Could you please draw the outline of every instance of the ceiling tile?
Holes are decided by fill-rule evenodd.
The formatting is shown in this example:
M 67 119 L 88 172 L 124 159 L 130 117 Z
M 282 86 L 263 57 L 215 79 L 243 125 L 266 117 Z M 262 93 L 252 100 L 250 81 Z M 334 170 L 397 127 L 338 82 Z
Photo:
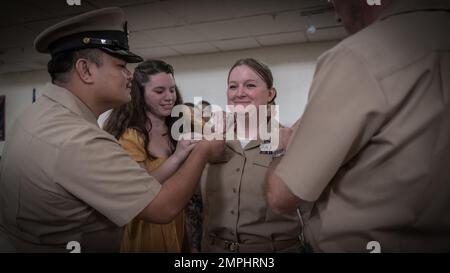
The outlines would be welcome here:
M 48 18 L 54 15 L 36 7 L 34 2 L 20 0 L 14 1 L 1 1 L 0 18 L 0 26 L 12 26 L 27 22 L 38 20 L 41 18 Z
M 136 54 L 140 55 L 141 56 L 145 59 L 154 58 L 159 58 L 171 56 L 176 56 L 181 54 L 172 49 L 168 47 L 154 47 L 152 48 L 145 48 L 137 49 L 135 50 Z
M 203 37 L 194 31 L 186 27 L 175 27 L 173 28 L 166 28 L 154 30 L 144 31 L 144 33 L 163 44 L 168 45 L 188 43 L 195 42 L 206 41 Z
M 194 31 L 198 33 L 203 36 L 209 40 L 219 40 L 233 38 L 238 38 L 248 36 L 248 32 L 244 29 L 238 20 L 231 20 L 227 21 L 209 23 L 205 23 L 196 25 L 191 25 L 190 28 Z
M 65 0 L 58 1 L 52 0 L 41 0 L 37 1 L 29 1 L 36 11 L 38 9 L 49 13 L 54 16 L 69 15 L 73 15 L 83 13 L 95 9 L 95 6 L 90 5 L 89 1 L 85 1 L 81 0 L 81 5 L 75 5 L 71 6 L 67 4 Z M 51 19 L 50 17 L 45 19 Z
M 31 31 L 32 35 L 30 38 L 34 41 L 34 38 L 36 38 L 38 34 L 39 34 L 46 29 L 51 26 L 62 21 L 66 18 L 68 18 L 66 15 L 65 17 L 61 17 L 53 19 L 43 20 L 30 23 L 23 24 L 22 26 L 27 29 Z
M 258 15 L 289 10 L 298 9 L 315 5 L 326 0 L 301 0 L 303 1 L 295 0 L 268 0 L 264 1 L 258 0 L 250 0 L 240 1 L 228 0 L 232 8 L 234 7 L 234 12 L 232 13 L 236 16 L 247 16 Z
M 257 41 L 262 45 L 267 46 L 283 44 L 298 43 L 307 42 L 307 38 L 304 32 L 298 31 L 300 32 L 294 32 L 277 34 L 260 36 L 256 37 Z
M 285 12 L 274 15 L 265 15 L 246 18 L 239 20 L 240 24 L 252 35 L 270 34 L 272 33 L 285 32 L 296 31 L 305 29 L 305 25 L 306 23 L 305 18 L 301 17 L 298 12 Z
M 234 17 L 234 11 L 229 3 L 231 1 L 217 0 L 176 0 L 174 1 L 165 1 L 160 4 L 165 7 L 165 9 L 172 15 L 183 19 L 185 23 L 189 24 L 230 19 Z
M 159 0 L 89 0 L 90 3 L 95 6 L 98 7 L 102 8 L 107 7 L 124 7 L 133 5 L 146 4 L 152 2 L 156 2 Z
M 332 12 L 328 12 L 326 13 L 318 14 L 309 16 L 308 21 L 309 22 L 316 26 L 317 28 L 326 27 L 336 26 L 341 25 L 336 21 L 335 14 Z
M 130 25 L 130 30 L 143 30 L 159 28 L 163 27 L 178 26 L 183 22 L 180 19 L 169 14 L 163 9 L 159 3 L 151 3 L 149 4 L 126 7 L 124 10 L 127 19 Z
M 0 29 L 0 37 L 2 37 L 0 45 L 0 49 L 3 49 L 13 47 L 17 47 L 32 46 L 35 36 L 34 32 L 21 26 L 16 26 L 12 27 L 4 28 Z
M 163 46 L 159 42 L 153 39 L 144 33 L 139 31 L 140 32 L 131 32 L 129 35 L 129 44 L 131 48 L 141 48 L 152 47 Z
M 344 27 L 332 27 L 334 28 L 316 29 L 318 30 L 314 33 L 310 34 L 311 33 L 306 33 L 309 40 L 314 42 L 319 41 L 335 40 L 339 40 L 344 38 L 348 35 L 347 34 L 344 28 Z
M 212 44 L 220 49 L 225 51 L 230 50 L 260 47 L 260 46 L 256 40 L 252 38 L 242 38 L 238 39 L 234 39 L 218 41 L 211 42 Z
M 208 43 L 194 43 L 190 44 L 176 45 L 170 47 L 183 54 L 194 54 L 205 53 L 218 52 L 219 50 L 215 47 L 212 45 Z

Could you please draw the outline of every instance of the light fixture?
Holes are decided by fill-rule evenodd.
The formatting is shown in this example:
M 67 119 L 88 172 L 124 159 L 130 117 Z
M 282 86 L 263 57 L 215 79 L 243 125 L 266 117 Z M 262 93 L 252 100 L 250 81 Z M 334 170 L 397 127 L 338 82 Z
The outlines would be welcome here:
M 309 25 L 307 29 L 307 32 L 310 34 L 314 34 L 316 31 L 316 27 L 313 25 Z
M 309 34 L 313 34 L 315 33 L 317 29 L 315 25 L 311 22 L 310 17 L 309 15 L 307 18 L 307 31 Z

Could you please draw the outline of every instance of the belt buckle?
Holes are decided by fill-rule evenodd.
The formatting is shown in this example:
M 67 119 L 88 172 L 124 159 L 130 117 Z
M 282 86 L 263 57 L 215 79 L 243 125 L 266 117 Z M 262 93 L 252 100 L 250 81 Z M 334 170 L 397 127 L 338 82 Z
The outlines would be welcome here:
M 224 248 L 232 252 L 239 252 L 239 244 L 238 242 L 226 241 L 224 243 Z

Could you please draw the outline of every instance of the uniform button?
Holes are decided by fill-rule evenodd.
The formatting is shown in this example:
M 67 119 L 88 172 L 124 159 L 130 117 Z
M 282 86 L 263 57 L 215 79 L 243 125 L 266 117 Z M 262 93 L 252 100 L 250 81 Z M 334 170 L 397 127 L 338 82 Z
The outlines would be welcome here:
M 236 172 L 240 172 L 240 168 L 236 168 Z
M 231 214 L 235 215 L 233 214 L 235 213 L 234 210 L 231 210 Z
M 233 190 L 233 193 L 237 193 L 237 189 L 235 188 L 231 189 Z

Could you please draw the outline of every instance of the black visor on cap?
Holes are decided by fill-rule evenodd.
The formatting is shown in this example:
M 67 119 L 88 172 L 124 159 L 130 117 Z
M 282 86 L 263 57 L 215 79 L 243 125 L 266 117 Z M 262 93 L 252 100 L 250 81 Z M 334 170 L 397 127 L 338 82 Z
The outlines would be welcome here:
M 99 48 L 108 54 L 123 60 L 127 62 L 128 63 L 138 63 L 143 61 L 143 58 L 129 51 L 125 50 L 113 50 L 105 47 L 101 47 L 103 48 Z

